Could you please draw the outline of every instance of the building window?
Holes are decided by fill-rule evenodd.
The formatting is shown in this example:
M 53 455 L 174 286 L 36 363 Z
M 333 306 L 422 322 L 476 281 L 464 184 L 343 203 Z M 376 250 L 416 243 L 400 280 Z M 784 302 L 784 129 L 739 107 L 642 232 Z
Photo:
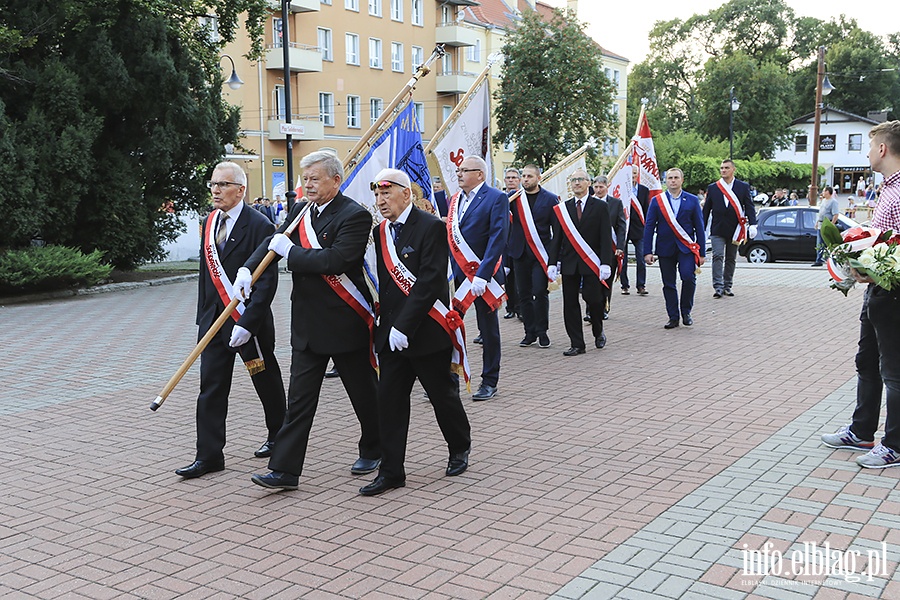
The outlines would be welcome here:
M 404 68 L 403 63 L 404 63 L 403 52 L 403 44 L 398 42 L 391 42 L 391 67 L 393 72 L 403 72 Z
M 613 70 L 613 74 L 612 81 L 617 90 L 620 86 L 620 71 L 618 70 Z
M 320 119 L 325 126 L 334 126 L 334 99 L 332 93 L 323 93 L 319 92 L 319 107 Z
M 345 33 L 346 57 L 346 64 L 359 65 L 359 35 L 352 33 Z
M 862 151 L 862 134 L 850 134 L 848 143 L 849 147 L 849 151 Z
M 345 9 L 354 11 L 359 12 L 359 0 L 345 0 Z
M 795 138 L 795 152 L 803 152 L 803 153 L 807 152 L 807 135 L 797 135 Z
M 391 0 L 391 20 L 396 21 L 402 22 L 403 18 L 403 0 Z
M 443 105 L 442 108 L 442 123 L 448 121 L 446 120 L 450 117 L 451 113 L 452 115 L 453 107 L 449 105 Z
M 332 61 L 333 57 L 332 29 L 318 28 L 317 31 L 318 44 L 323 60 Z
M 282 33 L 282 19 L 278 18 L 273 18 L 273 47 L 278 48 L 282 47 L 282 42 L 283 38 Z
M 275 85 L 273 92 L 273 99 L 274 115 L 277 120 L 285 120 L 286 116 L 285 105 L 285 90 L 283 85 Z
M 369 0 L 368 5 L 368 10 L 370 15 L 378 17 L 382 17 L 382 0 Z
M 422 47 L 416 46 L 412 46 L 411 55 L 411 62 L 412 70 L 415 71 L 424 63 L 424 51 Z
M 413 110 L 414 116 L 416 123 L 419 132 L 424 132 L 424 103 L 420 102 L 413 102 Z
M 324 5 L 332 5 L 332 0 L 320 0 L 320 3 Z
M 454 23 L 455 21 L 452 8 L 446 4 L 441 4 L 441 24 L 446 25 Z
M 360 96 L 348 95 L 347 98 L 347 124 L 348 128 L 360 128 Z
M 208 17 L 199 17 L 199 23 L 202 28 L 206 29 L 209 41 L 215 43 L 219 41 L 219 36 L 217 22 L 217 18 L 210 16 Z
M 423 4 L 423 0 L 411 0 L 411 21 L 413 25 L 423 26 L 424 22 L 424 16 L 423 18 L 424 11 Z
M 450 53 L 445 53 L 442 58 L 442 74 L 453 74 L 453 55 Z
M 370 98 L 370 124 L 374 125 L 377 120 L 381 115 L 383 110 L 383 99 L 379 98 Z
M 468 46 L 467 55 L 468 53 L 467 60 L 471 62 L 480 63 L 481 61 L 481 47 L 480 40 L 476 38 L 474 46 Z
M 509 140 L 505 141 L 503 146 L 503 150 L 506 152 L 514 153 L 515 151 L 515 143 L 513 140 L 509 139 Z
M 618 121 L 620 113 L 620 107 L 618 103 L 614 102 L 610 106 L 610 117 Z
M 379 39 L 369 38 L 369 60 L 371 68 L 382 69 L 382 41 Z

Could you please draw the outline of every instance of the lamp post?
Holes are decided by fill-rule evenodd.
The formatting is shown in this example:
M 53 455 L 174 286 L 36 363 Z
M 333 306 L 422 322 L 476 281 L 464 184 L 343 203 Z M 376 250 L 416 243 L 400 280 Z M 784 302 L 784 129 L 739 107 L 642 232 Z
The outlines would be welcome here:
M 282 22 L 282 43 L 284 76 L 285 124 L 291 124 L 291 111 L 292 113 L 289 43 L 289 8 L 290 0 L 281 0 Z M 292 137 L 291 133 L 286 133 L 286 158 L 287 178 L 285 195 L 289 211 L 293 206 L 295 199 L 292 152 Z
M 232 71 L 229 79 L 225 82 L 229 87 L 230 89 L 235 90 L 239 89 L 244 83 L 239 77 L 236 72 L 235 64 L 233 58 L 227 54 L 223 54 L 220 58 L 220 63 L 223 58 L 227 58 L 230 62 L 232 67 Z
M 735 96 L 734 92 L 735 88 L 731 85 L 730 92 L 729 137 L 730 148 L 729 153 L 729 159 L 733 161 L 733 120 L 734 112 L 740 109 L 740 103 Z
M 809 193 L 809 197 L 810 205 L 814 207 L 817 203 L 818 189 L 818 165 L 820 138 L 821 115 L 823 107 L 823 96 L 830 94 L 834 87 L 829 81 L 825 72 L 825 63 L 824 59 L 825 51 L 825 46 L 823 45 L 818 47 L 818 59 L 814 126 L 811 183 Z

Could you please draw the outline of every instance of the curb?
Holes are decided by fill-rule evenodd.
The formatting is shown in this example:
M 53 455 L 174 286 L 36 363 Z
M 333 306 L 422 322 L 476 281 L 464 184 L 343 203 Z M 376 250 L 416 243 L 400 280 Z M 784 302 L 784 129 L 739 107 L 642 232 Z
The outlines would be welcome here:
M 85 296 L 131 290 L 144 287 L 164 285 L 184 282 L 199 279 L 199 272 L 190 274 L 167 277 L 143 281 L 115 283 L 73 290 L 65 290 L 50 292 L 30 294 L 21 296 L 0 298 L 0 306 L 20 304 L 79 296 Z

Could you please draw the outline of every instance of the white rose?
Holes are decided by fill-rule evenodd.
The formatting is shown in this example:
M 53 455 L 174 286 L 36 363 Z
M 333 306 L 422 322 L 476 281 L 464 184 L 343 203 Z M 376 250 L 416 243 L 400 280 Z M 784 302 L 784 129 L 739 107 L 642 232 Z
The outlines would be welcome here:
M 877 261 L 874 248 L 868 248 L 862 252 L 857 260 L 866 269 L 871 269 L 875 267 L 877 263 Z

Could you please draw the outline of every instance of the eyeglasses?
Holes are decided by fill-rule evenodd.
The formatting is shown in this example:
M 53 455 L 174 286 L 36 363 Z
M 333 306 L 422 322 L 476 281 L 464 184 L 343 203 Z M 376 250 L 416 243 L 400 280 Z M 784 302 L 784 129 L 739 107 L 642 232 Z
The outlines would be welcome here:
M 475 169 L 469 168 L 467 169 L 463 168 L 459 168 L 457 170 L 456 168 L 456 173 L 480 172 L 482 170 L 480 169 Z
M 586 182 L 590 181 L 589 179 L 581 177 L 574 177 L 576 178 L 571 178 L 570 181 L 574 183 L 575 182 Z
M 242 186 L 243 184 L 235 182 L 225 181 L 207 181 L 206 186 L 211 189 L 214 187 L 226 188 L 230 185 L 238 186 Z

